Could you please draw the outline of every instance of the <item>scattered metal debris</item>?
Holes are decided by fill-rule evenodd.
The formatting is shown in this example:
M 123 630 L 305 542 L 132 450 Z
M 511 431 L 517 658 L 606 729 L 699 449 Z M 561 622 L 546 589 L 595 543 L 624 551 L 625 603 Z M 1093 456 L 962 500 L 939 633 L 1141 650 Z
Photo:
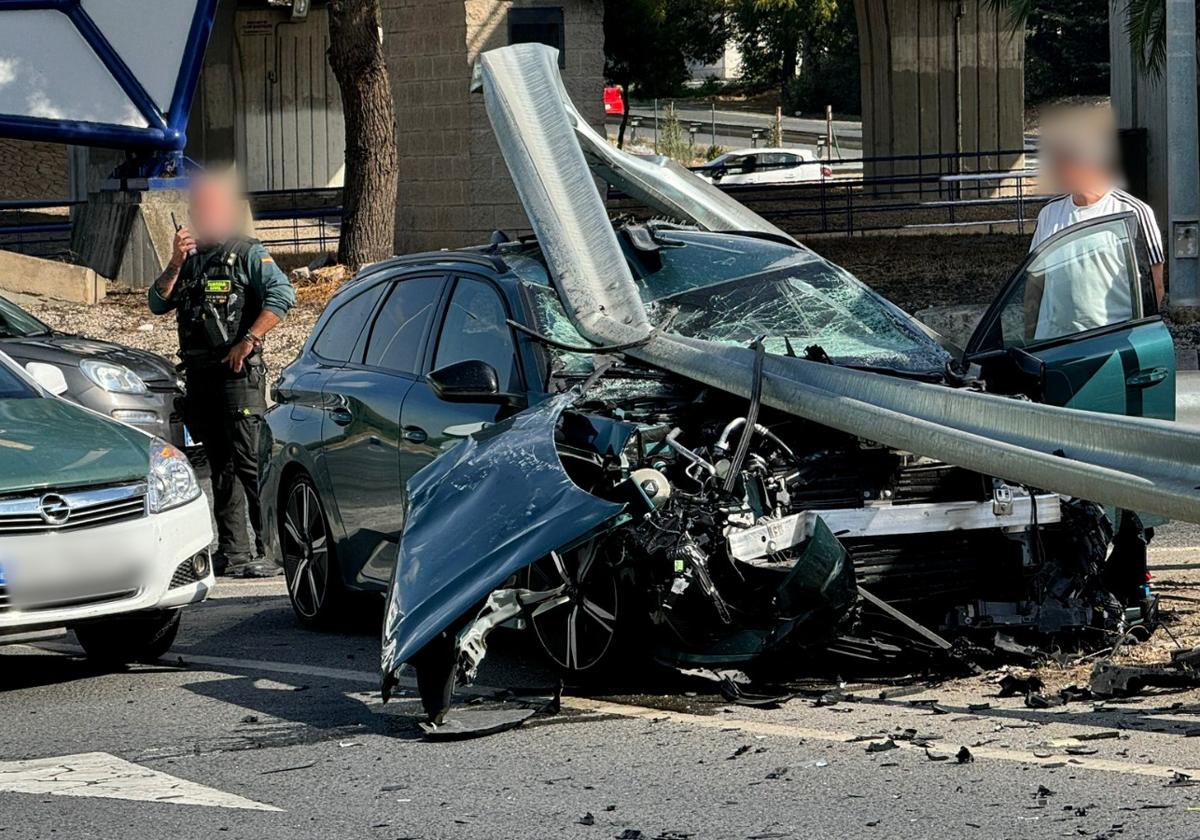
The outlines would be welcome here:
M 1200 647 L 1188 650 L 1180 650 L 1173 652 L 1170 662 L 1150 665 L 1118 664 L 1109 660 L 1097 662 L 1093 669 L 1089 683 L 1090 690 L 1098 697 L 1126 697 L 1137 694 L 1148 688 L 1163 688 L 1172 689 L 1200 687 Z

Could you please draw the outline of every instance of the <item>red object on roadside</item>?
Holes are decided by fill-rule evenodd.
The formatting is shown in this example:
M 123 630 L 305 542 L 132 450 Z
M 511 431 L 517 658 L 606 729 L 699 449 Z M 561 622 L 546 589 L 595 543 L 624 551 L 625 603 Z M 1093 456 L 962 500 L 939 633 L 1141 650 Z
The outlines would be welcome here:
M 626 105 L 619 86 L 609 85 L 604 88 L 604 105 L 606 115 L 624 115 L 626 110 Z

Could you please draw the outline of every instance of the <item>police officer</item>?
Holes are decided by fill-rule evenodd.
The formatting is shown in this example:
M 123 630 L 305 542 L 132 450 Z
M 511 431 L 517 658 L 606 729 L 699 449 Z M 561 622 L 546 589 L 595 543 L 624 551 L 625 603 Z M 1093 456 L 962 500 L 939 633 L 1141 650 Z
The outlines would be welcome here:
M 240 205 L 232 183 L 218 176 L 201 175 L 193 180 L 189 196 L 190 229 L 183 226 L 176 231 L 170 263 L 148 292 L 149 309 L 157 316 L 176 311 L 181 360 L 188 392 L 183 417 L 190 431 L 203 445 L 211 467 L 218 547 L 213 563 L 217 574 L 258 577 L 279 574 L 279 567 L 263 558 L 257 471 L 259 429 L 265 409 L 265 368 L 261 353 L 266 335 L 283 320 L 295 300 L 294 289 L 260 242 L 240 235 Z M 256 537 L 252 546 L 245 528 L 247 510 Z

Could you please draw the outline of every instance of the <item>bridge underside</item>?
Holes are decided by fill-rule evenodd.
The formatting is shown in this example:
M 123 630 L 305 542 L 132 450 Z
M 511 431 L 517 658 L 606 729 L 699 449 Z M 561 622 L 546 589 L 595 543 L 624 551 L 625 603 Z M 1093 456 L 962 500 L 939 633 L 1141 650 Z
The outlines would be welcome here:
M 989 9 L 986 0 L 855 0 L 861 54 L 864 157 L 967 154 L 960 171 L 969 172 L 1011 169 L 1022 164 L 1019 155 L 975 155 L 979 153 L 1022 149 L 1024 132 L 1023 31 L 1014 32 L 1005 13 Z M 898 161 L 867 166 L 868 175 L 887 176 L 933 171 L 933 161 Z M 943 162 L 942 171 L 957 171 Z

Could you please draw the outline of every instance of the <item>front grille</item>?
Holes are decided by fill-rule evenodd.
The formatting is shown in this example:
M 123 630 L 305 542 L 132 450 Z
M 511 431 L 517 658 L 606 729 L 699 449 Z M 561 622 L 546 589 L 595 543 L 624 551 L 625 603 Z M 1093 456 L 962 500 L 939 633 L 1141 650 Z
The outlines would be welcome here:
M 967 500 L 979 501 L 989 498 L 986 481 L 982 475 L 959 467 L 937 462 L 925 462 L 901 467 L 896 476 L 893 500 L 895 504 L 922 503 L 940 503 Z
M 858 583 L 883 599 L 910 610 L 923 605 L 938 611 L 950 604 L 982 597 L 984 593 L 1007 593 L 1009 587 L 1021 586 L 1021 546 L 993 529 L 846 539 L 842 542 L 853 561 Z
M 58 492 L 48 491 L 36 496 L 23 496 L 0 499 L 0 536 L 26 535 L 77 530 L 114 524 L 140 518 L 146 515 L 146 502 L 147 486 L 143 481 L 134 484 Z
M 174 572 L 170 582 L 169 588 L 172 589 L 197 582 L 199 579 L 195 573 L 193 563 L 191 558 L 181 562 Z

